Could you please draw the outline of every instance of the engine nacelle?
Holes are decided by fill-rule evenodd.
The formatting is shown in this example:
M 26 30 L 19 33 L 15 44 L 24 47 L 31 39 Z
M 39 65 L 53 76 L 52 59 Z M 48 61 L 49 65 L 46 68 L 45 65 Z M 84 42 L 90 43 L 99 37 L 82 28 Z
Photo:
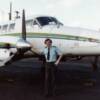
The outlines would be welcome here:
M 6 49 L 2 48 L 1 50 L 0 48 L 0 66 L 4 66 L 5 64 L 11 60 L 17 51 L 17 49 L 16 48 Z

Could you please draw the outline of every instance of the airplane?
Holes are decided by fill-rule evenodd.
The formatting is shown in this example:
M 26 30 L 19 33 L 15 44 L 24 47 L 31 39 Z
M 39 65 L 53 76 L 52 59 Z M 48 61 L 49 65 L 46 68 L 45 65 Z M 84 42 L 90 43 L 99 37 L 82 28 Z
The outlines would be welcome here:
M 7 64 L 17 60 L 29 57 L 36 57 L 40 58 L 44 56 L 41 53 L 43 50 L 45 46 L 44 41 L 47 37 L 48 38 L 52 39 L 53 43 L 53 45 L 58 47 L 62 53 L 63 55 L 63 56 L 62 60 L 64 61 L 67 59 L 74 58 L 77 60 L 79 60 L 83 58 L 83 57 L 92 56 L 94 57 L 94 61 L 92 63 L 94 71 L 97 67 L 98 58 L 100 55 L 100 32 L 98 31 L 88 29 L 72 27 L 64 26 L 59 20 L 54 17 L 50 16 L 39 15 L 30 17 L 26 17 L 25 14 L 25 10 L 23 10 L 22 15 L 22 19 L 21 17 L 15 20 L 9 20 L 8 22 L 2 23 L 0 25 L 0 66 L 4 66 Z M 8 50 L 12 51 L 10 52 L 6 51 Z

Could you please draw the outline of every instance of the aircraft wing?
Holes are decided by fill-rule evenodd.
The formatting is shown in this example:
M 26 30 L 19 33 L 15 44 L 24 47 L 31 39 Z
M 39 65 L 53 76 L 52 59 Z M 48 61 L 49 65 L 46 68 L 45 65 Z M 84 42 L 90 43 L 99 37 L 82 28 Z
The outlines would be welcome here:
M 23 9 L 22 18 L 22 30 L 21 37 L 17 42 L 15 47 L 11 47 L 11 44 L 9 43 L 5 43 L 5 46 L 0 48 L 0 66 L 4 66 L 5 64 L 9 62 L 14 58 L 18 59 L 16 58 L 20 59 L 20 57 L 24 55 L 24 53 L 30 50 L 31 50 L 31 45 L 30 44 L 26 39 L 26 29 L 25 16 L 25 12 Z

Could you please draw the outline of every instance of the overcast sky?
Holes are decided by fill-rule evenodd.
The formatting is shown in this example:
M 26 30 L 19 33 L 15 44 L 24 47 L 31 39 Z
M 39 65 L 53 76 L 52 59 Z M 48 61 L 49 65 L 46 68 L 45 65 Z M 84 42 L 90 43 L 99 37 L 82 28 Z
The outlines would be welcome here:
M 7 16 L 9 11 L 9 3 L 12 2 L 13 4 L 13 17 L 14 15 L 14 11 L 19 10 L 21 12 L 22 9 L 24 8 L 26 11 L 26 15 L 35 15 L 37 14 L 42 15 L 40 14 L 45 15 L 51 15 L 56 17 L 62 22 L 66 25 L 69 26 L 80 27 L 92 29 L 99 30 L 100 28 L 100 0 L 11 0 L 13 1 L 9 0 L 0 0 L 0 21 L 2 21 L 7 20 Z

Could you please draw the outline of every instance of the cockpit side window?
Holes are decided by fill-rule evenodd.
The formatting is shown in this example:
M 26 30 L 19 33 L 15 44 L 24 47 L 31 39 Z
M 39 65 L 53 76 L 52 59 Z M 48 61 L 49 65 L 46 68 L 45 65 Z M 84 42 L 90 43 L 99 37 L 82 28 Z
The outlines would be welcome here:
M 34 20 L 33 25 L 38 25 L 38 22 L 37 24 L 36 20 Z
M 37 19 L 34 19 L 33 24 L 34 27 L 38 27 L 41 28 L 41 26 Z
M 52 17 L 38 17 L 36 18 L 37 20 L 40 24 L 42 26 L 54 24 L 56 25 L 60 23 L 59 22 L 56 18 Z

